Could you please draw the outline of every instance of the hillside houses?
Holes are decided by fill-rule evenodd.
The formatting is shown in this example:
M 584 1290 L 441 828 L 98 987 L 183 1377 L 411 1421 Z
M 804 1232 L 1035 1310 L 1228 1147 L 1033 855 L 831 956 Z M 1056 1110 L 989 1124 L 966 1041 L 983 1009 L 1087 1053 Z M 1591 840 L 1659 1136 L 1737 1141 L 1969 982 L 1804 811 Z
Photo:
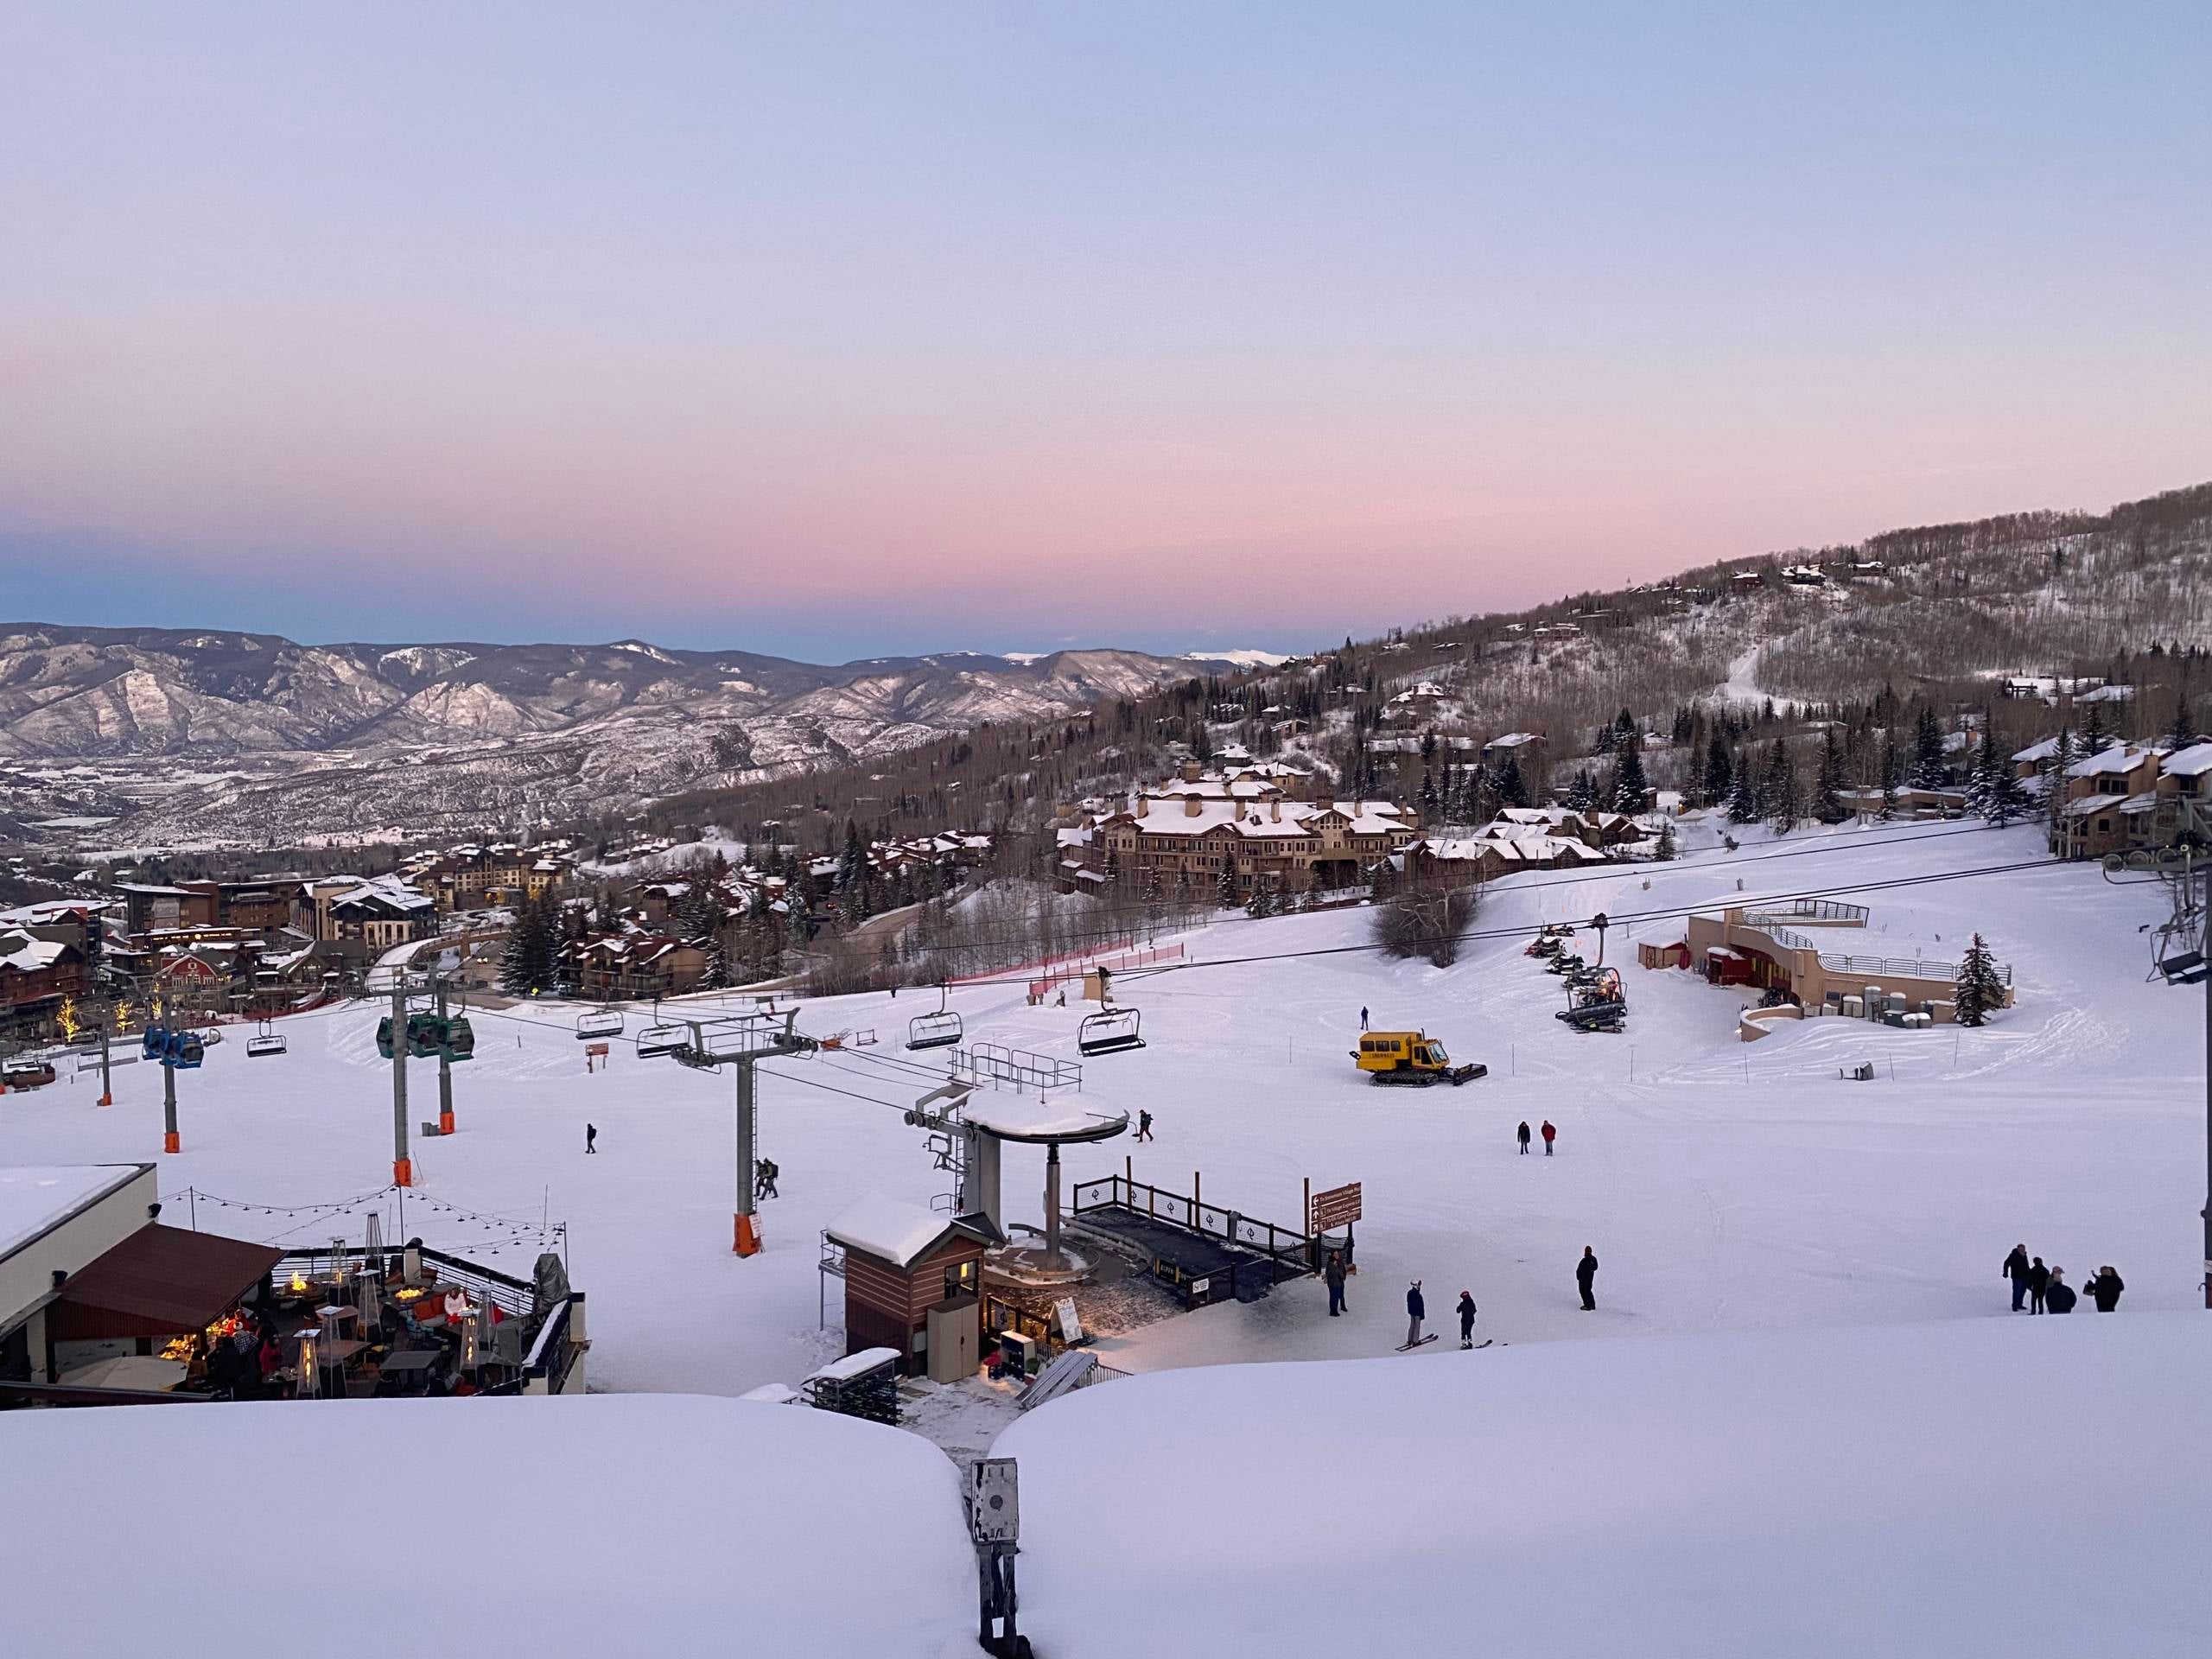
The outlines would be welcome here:
M 1374 863 L 1408 846 L 1419 836 L 1418 817 L 1411 810 L 1384 800 L 1340 801 L 1319 790 L 1312 801 L 1286 799 L 1270 785 L 1255 785 L 1265 796 L 1248 798 L 1233 780 L 1224 779 L 1219 793 L 1141 791 L 1099 819 L 1062 829 L 1058 873 L 1063 890 L 1097 889 L 1119 880 L 1165 890 L 1206 889 L 1234 893 L 1241 899 L 1259 891 L 1297 893 L 1354 885 Z
M 2094 858 L 2172 845 L 2188 830 L 2202 836 L 2212 822 L 2212 743 L 2199 743 L 2182 749 L 2118 742 L 2073 763 L 2050 786 L 2061 792 L 2049 831 L 2052 851 L 2065 859 Z M 2018 766 L 2031 749 L 2013 757 Z

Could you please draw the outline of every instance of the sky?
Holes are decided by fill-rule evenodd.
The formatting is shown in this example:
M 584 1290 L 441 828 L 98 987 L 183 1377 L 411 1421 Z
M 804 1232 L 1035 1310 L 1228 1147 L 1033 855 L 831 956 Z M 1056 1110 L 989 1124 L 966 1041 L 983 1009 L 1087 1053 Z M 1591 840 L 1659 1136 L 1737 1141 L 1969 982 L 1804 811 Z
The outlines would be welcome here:
M 2212 476 L 2212 9 L 2201 4 L 1784 7 L 887 4 L 0 7 L 0 620 L 267 629 L 304 639 L 649 639 L 825 659 L 952 648 L 1297 646 L 1910 524 L 2041 505 L 2097 507 Z

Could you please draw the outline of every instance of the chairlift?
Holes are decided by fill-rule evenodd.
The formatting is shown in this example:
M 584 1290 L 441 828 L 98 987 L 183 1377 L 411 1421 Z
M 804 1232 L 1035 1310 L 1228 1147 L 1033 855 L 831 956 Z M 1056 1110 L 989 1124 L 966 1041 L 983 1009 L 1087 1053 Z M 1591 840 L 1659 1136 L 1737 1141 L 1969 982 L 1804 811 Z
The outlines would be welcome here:
M 619 1010 L 605 1009 L 580 1015 L 576 1022 L 575 1034 L 578 1040 L 596 1040 L 621 1035 L 624 1030 L 624 1017 Z
M 203 1064 L 205 1044 L 198 1033 L 188 1031 L 169 1033 L 164 1046 L 163 1062 L 176 1069 L 194 1069 Z
M 690 1027 L 680 1024 L 651 1026 L 641 1030 L 635 1039 L 636 1052 L 640 1058 L 651 1058 L 674 1053 L 688 1046 L 690 1036 Z
M 1078 1029 L 1078 1052 L 1087 1057 L 1145 1046 L 1141 1033 L 1141 1017 L 1139 1010 L 1130 1007 L 1104 1008 L 1084 1016 Z
M 435 1058 L 444 1046 L 448 1021 L 434 1013 L 408 1014 L 406 1024 L 406 1041 L 409 1055 L 412 1058 Z
M 913 1017 L 909 1023 L 909 1035 L 905 1047 L 911 1051 L 956 1045 L 963 1040 L 964 1024 L 962 1015 L 946 1007 L 947 992 L 945 986 L 940 983 L 940 1007 L 938 1010 Z
M 143 1058 L 149 1060 L 158 1060 L 164 1058 L 168 1033 L 164 1027 L 158 1026 L 149 1026 L 143 1034 L 142 1046 Z M 381 1032 L 379 1040 L 383 1041 Z
M 248 1039 L 245 1052 L 249 1058 L 282 1055 L 288 1052 L 288 1039 L 274 1032 L 271 1020 L 264 1019 L 259 1022 L 256 1034 Z

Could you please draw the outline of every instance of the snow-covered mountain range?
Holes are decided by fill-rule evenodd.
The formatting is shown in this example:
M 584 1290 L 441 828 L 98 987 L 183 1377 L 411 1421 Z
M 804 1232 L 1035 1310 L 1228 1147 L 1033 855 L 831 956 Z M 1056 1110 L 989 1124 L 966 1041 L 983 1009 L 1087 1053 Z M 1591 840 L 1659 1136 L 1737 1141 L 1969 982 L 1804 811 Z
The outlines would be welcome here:
M 1050 719 L 1205 671 L 1205 661 L 1116 649 L 1065 650 L 1018 660 L 965 652 L 815 664 L 741 651 L 677 651 L 629 639 L 604 645 L 304 645 L 269 633 L 0 624 L 0 833 L 63 817 L 108 817 L 129 840 L 290 840 L 520 823 L 631 810 L 643 798 L 795 771 L 812 762 L 864 758 L 988 722 Z

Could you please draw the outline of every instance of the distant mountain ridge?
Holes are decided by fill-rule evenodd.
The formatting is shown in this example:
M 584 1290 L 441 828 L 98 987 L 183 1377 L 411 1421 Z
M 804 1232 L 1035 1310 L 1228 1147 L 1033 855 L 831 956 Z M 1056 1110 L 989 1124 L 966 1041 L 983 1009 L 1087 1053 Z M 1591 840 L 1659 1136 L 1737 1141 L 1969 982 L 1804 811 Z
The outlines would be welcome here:
M 124 628 L 0 623 L 0 761 L 83 763 L 128 791 L 138 774 L 172 780 L 152 798 L 135 799 L 114 815 L 160 838 L 341 835 L 368 825 L 429 833 L 448 828 L 625 810 L 645 798 L 890 752 L 990 721 L 1046 721 L 1230 664 L 1109 648 L 1063 650 L 1020 660 L 968 652 L 878 658 L 827 666 L 742 650 L 675 650 L 632 638 L 599 645 L 502 645 L 463 640 L 307 645 L 279 635 L 218 629 Z M 0 817 L 35 823 L 40 800 L 0 801 Z

